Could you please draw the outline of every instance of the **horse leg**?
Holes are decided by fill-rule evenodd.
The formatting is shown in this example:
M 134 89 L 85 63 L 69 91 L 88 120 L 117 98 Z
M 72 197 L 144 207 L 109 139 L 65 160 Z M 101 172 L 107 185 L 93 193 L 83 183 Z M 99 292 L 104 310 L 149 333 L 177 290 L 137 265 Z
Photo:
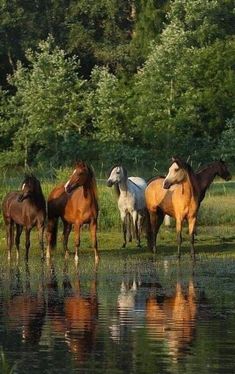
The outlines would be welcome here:
M 15 243 L 17 251 L 17 261 L 19 258 L 19 253 L 20 241 L 20 237 L 23 230 L 23 226 L 18 224 L 16 224 L 16 232 Z
M 182 236 L 182 220 L 179 218 L 177 218 L 176 221 L 176 229 L 177 235 L 178 251 L 178 258 L 180 261 L 181 256 L 181 252 Z
M 14 223 L 11 219 L 10 221 L 7 225 L 7 239 L 8 255 L 8 260 L 12 259 L 11 258 L 11 253 L 13 245 L 14 239 Z
M 138 247 L 142 246 L 140 244 L 140 233 L 138 225 L 138 213 L 137 211 L 133 211 L 132 214 L 133 221 L 135 232 L 136 239 L 137 243 L 137 247 Z
M 56 245 L 57 230 L 58 224 L 58 217 L 48 218 L 47 231 L 47 245 L 46 258 L 48 258 L 48 260 L 51 256 L 51 252 L 52 250 Z
M 97 222 L 96 220 L 92 220 L 90 224 L 90 232 L 92 244 L 94 250 L 95 256 L 95 264 L 97 265 L 99 261 L 100 258 L 99 257 L 98 247 L 97 238 Z
M 28 261 L 29 254 L 30 242 L 30 235 L 31 229 L 26 228 L 25 231 L 25 247 L 26 251 L 25 256 L 25 260 Z
M 129 212 L 126 216 L 126 219 L 127 223 L 126 221 L 128 236 L 128 241 L 131 242 L 132 242 L 132 238 L 133 226 L 133 221 L 131 216 Z
M 38 232 L 39 242 L 41 253 L 41 260 L 44 260 L 44 225 L 38 225 Z
M 69 256 L 68 241 L 69 237 L 72 227 L 73 226 L 65 221 L 63 221 L 64 226 L 63 233 L 63 245 L 65 256 L 65 258 L 68 258 Z
M 191 247 L 191 258 L 192 258 L 194 262 L 195 260 L 195 254 L 194 239 L 195 233 L 196 221 L 196 217 L 192 217 L 188 218 L 189 233 L 190 237 Z
M 81 227 L 80 223 L 76 223 L 74 224 L 74 228 L 75 244 L 75 261 L 77 264 L 78 260 L 78 256 L 80 243 L 80 231 Z
M 152 236 L 152 249 L 155 254 L 156 252 L 156 245 L 157 235 L 159 231 L 159 229 L 164 219 L 164 215 L 161 210 L 157 210 L 157 212 L 150 212 L 150 220 Z
M 126 242 L 127 226 L 127 214 L 125 212 L 121 212 L 122 227 L 123 229 L 123 243 L 122 248 L 125 248 L 126 246 Z

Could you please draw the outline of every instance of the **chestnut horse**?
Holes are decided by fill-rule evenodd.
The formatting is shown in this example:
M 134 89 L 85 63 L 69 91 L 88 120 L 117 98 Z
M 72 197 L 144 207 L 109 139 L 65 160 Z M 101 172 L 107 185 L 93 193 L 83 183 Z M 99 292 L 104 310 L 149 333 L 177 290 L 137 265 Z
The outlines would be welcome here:
M 78 261 L 78 252 L 80 244 L 80 231 L 83 224 L 89 224 L 90 228 L 91 237 L 95 255 L 95 262 L 98 263 L 99 259 L 97 239 L 98 202 L 96 180 L 92 170 L 84 161 L 79 161 L 76 166 L 69 180 L 64 184 L 55 187 L 50 194 L 48 198 L 48 216 L 47 237 L 48 241 L 47 252 L 47 258 L 50 258 L 51 254 L 51 249 L 56 246 L 56 242 L 58 223 L 58 219 L 61 218 L 64 224 L 63 239 L 63 244 L 66 257 L 69 253 L 68 246 L 68 238 L 73 224 L 74 225 L 75 241 L 75 261 Z
M 168 174 L 166 178 L 162 177 L 156 178 L 150 181 L 146 189 L 145 195 L 147 208 L 149 213 L 149 227 L 148 238 L 150 248 L 156 252 L 156 237 L 165 215 L 168 214 L 176 219 L 176 228 L 178 240 L 178 257 L 180 258 L 180 252 L 182 240 L 181 230 L 184 219 L 187 219 L 189 227 L 189 233 L 191 237 L 191 256 L 195 259 L 194 237 L 197 215 L 200 204 L 204 197 L 207 189 L 212 182 L 216 175 L 220 175 L 223 179 L 228 180 L 232 178 L 225 163 L 221 160 L 208 166 L 203 168 L 196 173 L 194 173 L 190 165 L 179 158 L 173 158 Z
M 24 226 L 26 238 L 25 244 L 26 250 L 25 258 L 28 259 L 30 244 L 30 233 L 32 228 L 36 226 L 38 230 L 41 249 L 41 257 L 44 258 L 44 252 L 43 238 L 44 226 L 46 215 L 46 205 L 39 180 L 34 175 L 26 175 L 21 187 L 21 191 L 11 192 L 6 195 L 3 201 L 2 208 L 4 221 L 6 226 L 7 232 L 8 259 L 10 259 L 14 238 L 14 223 L 16 226 L 16 234 L 15 243 L 17 250 L 17 258 L 19 258 L 19 253 L 20 237 Z

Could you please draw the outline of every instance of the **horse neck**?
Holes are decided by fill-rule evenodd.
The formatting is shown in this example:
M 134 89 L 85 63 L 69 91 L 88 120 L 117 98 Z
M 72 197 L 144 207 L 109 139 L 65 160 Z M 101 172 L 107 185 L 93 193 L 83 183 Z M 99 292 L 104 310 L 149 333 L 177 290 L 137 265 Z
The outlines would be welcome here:
M 120 196 L 122 194 L 126 194 L 128 190 L 128 179 L 123 178 L 118 184 L 120 192 Z
M 195 172 L 191 172 L 187 173 L 187 176 L 183 183 L 184 190 L 188 191 L 187 190 L 188 187 L 189 194 L 191 195 L 191 199 L 192 197 L 198 199 L 198 198 L 200 195 L 200 190 L 196 176 L 194 173 Z
M 36 206 L 40 209 L 44 209 L 46 208 L 46 204 L 45 199 L 42 193 L 43 192 L 39 192 L 39 193 L 33 195 L 33 197 L 31 197 L 31 199 Z
M 198 172 L 196 175 L 198 182 L 198 183 L 200 190 L 200 201 L 204 198 L 206 190 L 207 190 L 213 181 L 217 173 L 216 169 L 212 167 L 210 167 L 203 169 L 204 170 Z
M 98 196 L 97 191 L 97 187 L 96 182 L 94 178 L 90 178 L 83 186 L 84 196 L 86 199 L 88 196 L 89 195 L 92 201 L 96 204 L 97 204 Z

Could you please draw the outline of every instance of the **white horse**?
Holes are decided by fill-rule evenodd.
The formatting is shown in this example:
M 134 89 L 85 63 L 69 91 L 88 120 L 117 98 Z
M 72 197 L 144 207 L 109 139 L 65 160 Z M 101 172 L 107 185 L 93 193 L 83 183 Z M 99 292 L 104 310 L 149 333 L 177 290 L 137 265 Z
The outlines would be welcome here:
M 118 197 L 118 206 L 120 213 L 121 218 L 123 225 L 123 232 L 124 240 L 123 247 L 127 246 L 126 245 L 126 237 L 128 225 L 127 224 L 130 217 L 132 217 L 132 221 L 134 226 L 134 231 L 136 238 L 137 244 L 140 248 L 140 236 L 146 208 L 145 197 L 145 190 L 147 186 L 145 180 L 139 177 L 127 177 L 127 170 L 122 166 L 114 166 L 111 170 L 107 182 L 107 186 L 111 188 L 114 184 Z M 130 222 L 129 228 L 130 232 L 131 230 L 130 226 L 132 226 Z M 131 233 L 129 238 L 131 242 Z

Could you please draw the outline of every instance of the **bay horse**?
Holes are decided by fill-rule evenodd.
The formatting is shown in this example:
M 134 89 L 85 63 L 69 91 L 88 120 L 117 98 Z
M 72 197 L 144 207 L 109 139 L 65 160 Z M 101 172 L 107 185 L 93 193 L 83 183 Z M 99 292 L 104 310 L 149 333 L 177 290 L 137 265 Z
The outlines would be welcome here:
M 17 258 L 19 258 L 20 237 L 24 227 L 25 227 L 25 234 L 26 238 L 25 245 L 26 250 L 25 259 L 28 261 L 30 244 L 30 235 L 32 228 L 36 226 L 38 230 L 41 250 L 41 258 L 44 259 L 44 248 L 43 237 L 46 214 L 46 204 L 39 180 L 32 174 L 30 175 L 26 175 L 21 187 L 21 191 L 11 192 L 6 195 L 3 201 L 2 208 L 4 221 L 7 229 L 7 237 L 8 259 L 10 259 L 14 240 L 14 224 L 16 227 L 16 232 L 15 243 L 17 251 Z
M 75 261 L 78 261 L 78 254 L 80 243 L 80 231 L 83 224 L 89 224 L 92 243 L 95 255 L 95 262 L 98 263 L 99 259 L 97 240 L 98 201 L 96 180 L 92 170 L 84 161 L 78 161 L 74 170 L 68 181 L 64 184 L 55 187 L 51 192 L 48 198 L 48 214 L 47 237 L 48 242 L 46 258 L 51 258 L 51 250 L 56 247 L 56 243 L 58 224 L 58 219 L 61 218 L 64 224 L 63 237 L 63 243 L 65 254 L 67 257 L 69 253 L 68 244 L 68 239 L 73 225 L 74 225 L 75 243 Z
M 124 240 L 123 245 L 123 249 L 126 245 L 127 229 L 129 229 L 129 242 L 132 238 L 131 231 L 132 221 L 134 226 L 134 232 L 137 242 L 137 246 L 140 247 L 140 236 L 146 209 L 145 198 L 144 192 L 147 186 L 146 182 L 143 178 L 137 177 L 128 177 L 127 171 L 122 165 L 117 165 L 112 167 L 110 171 L 109 176 L 107 180 L 107 186 L 112 188 L 113 184 L 118 197 L 118 206 L 123 226 L 123 236 Z
M 180 258 L 181 254 L 180 252 L 182 240 L 181 230 L 184 219 L 187 219 L 189 227 L 189 233 L 191 237 L 191 255 L 195 260 L 194 237 L 198 210 L 208 188 L 217 174 L 226 180 L 230 180 L 231 176 L 225 163 L 221 160 L 202 168 L 195 174 L 190 165 L 179 158 L 173 158 L 166 178 L 162 177 L 156 178 L 150 181 L 145 193 L 147 209 L 149 213 L 149 224 L 148 241 L 151 249 L 156 253 L 156 237 L 163 220 L 165 213 L 176 219 L 176 227 L 178 242 L 178 257 Z

